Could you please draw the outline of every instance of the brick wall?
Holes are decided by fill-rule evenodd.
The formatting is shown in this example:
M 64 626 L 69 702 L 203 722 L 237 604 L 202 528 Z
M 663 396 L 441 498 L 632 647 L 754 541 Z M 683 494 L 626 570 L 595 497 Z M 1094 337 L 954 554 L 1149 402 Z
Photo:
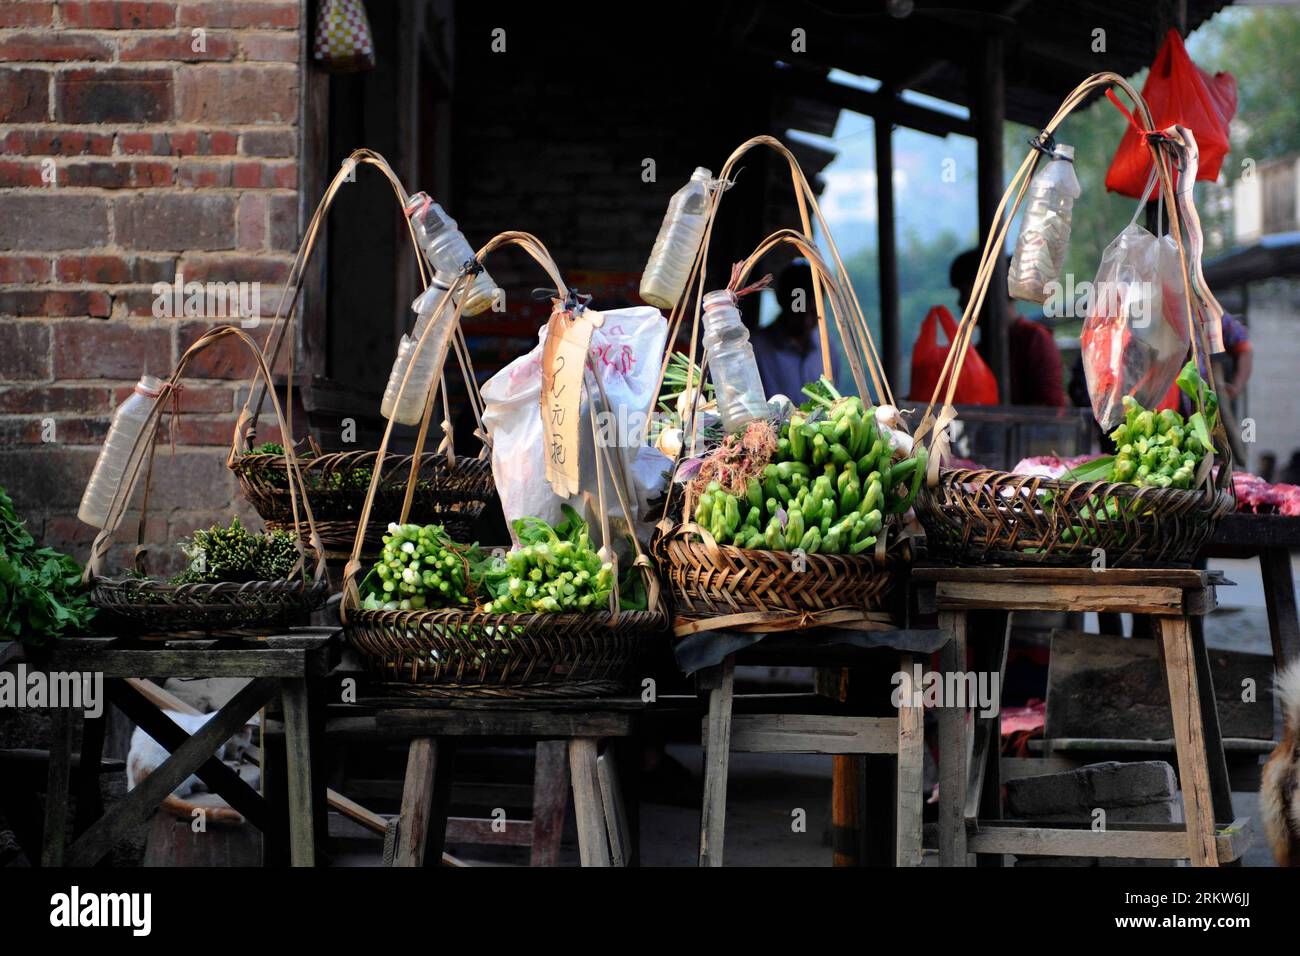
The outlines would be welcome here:
M 165 377 L 187 345 L 219 318 L 155 318 L 153 283 L 174 281 L 262 282 L 263 312 L 272 311 L 296 244 L 299 225 L 299 106 L 302 12 L 298 0 L 169 0 L 162 2 L 5 0 L 0 5 L 0 478 L 35 534 L 82 557 L 93 531 L 75 520 L 76 507 L 113 410 L 143 371 Z M 241 506 L 224 460 L 249 364 L 233 350 L 204 356 L 184 394 L 174 459 L 160 452 L 147 539 L 160 544 Z

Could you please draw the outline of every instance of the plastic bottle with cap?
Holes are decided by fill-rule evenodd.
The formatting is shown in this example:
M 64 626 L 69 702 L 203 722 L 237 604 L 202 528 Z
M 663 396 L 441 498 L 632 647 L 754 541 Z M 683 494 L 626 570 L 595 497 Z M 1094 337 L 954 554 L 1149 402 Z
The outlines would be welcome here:
M 710 170 L 700 167 L 695 170 L 687 184 L 672 197 L 642 277 L 639 292 L 644 301 L 662 310 L 673 310 L 681 297 L 706 228 L 709 203 L 709 185 L 713 178 Z
M 406 208 L 420 245 L 424 250 L 439 280 L 446 286 L 451 286 L 467 263 L 475 259 L 475 251 L 459 228 L 455 220 L 437 203 L 432 201 L 427 194 L 421 192 L 409 197 Z M 467 316 L 477 315 L 489 308 L 500 291 L 484 268 L 471 281 L 462 311 Z
M 417 314 L 417 320 L 411 334 L 402 336 L 397 355 L 381 402 L 381 413 L 385 418 L 407 425 L 418 424 L 422 418 L 430 390 L 438 376 L 443 348 L 436 334 L 431 335 L 417 354 L 417 345 L 437 313 L 438 304 L 442 302 L 448 286 L 435 277 L 428 289 L 413 301 L 411 307 Z M 404 390 L 402 383 L 409 367 L 411 371 Z
M 725 289 L 706 294 L 703 299 L 703 344 L 707 354 L 709 373 L 714 386 L 714 396 L 724 430 L 730 434 L 740 430 L 751 421 L 768 417 L 770 412 L 747 328 L 743 323 L 734 293 Z
M 1060 143 L 1055 146 L 1051 161 L 1033 177 L 1029 188 L 1028 203 L 1008 273 L 1008 290 L 1011 297 L 1019 300 L 1043 303 L 1047 297 L 1046 287 L 1059 279 L 1068 251 L 1072 220 L 1072 206 L 1082 192 L 1073 166 L 1074 148 Z
M 78 514 L 79 520 L 101 529 L 108 526 L 111 507 L 125 475 L 132 471 L 146 450 L 147 443 L 136 444 L 163 389 L 164 383 L 156 377 L 144 375 L 127 398 L 115 411 L 107 436 L 83 495 Z

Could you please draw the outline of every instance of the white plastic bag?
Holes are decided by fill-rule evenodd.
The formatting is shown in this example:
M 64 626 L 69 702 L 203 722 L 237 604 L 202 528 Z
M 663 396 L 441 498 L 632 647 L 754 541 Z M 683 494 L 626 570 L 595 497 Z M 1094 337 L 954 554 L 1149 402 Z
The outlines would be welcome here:
M 1190 343 L 1182 269 L 1174 239 L 1168 235 L 1158 238 L 1142 227 L 1131 223 L 1104 251 L 1093 288 L 1090 309 L 1081 334 L 1082 358 L 1094 415 L 1106 432 L 1124 419 L 1123 398 L 1131 395 L 1143 408 L 1155 408 L 1168 392 L 1186 359 Z
M 580 463 L 582 486 L 580 494 L 566 500 L 555 494 L 546 478 L 543 427 L 540 408 L 541 363 L 547 328 L 541 327 L 538 346 L 494 375 L 480 390 L 486 406 L 482 421 L 491 441 L 493 474 L 508 524 L 522 516 L 535 516 L 554 524 L 562 519 L 561 505 L 567 502 L 582 512 L 583 493 L 597 495 L 595 449 L 587 416 L 588 396 L 583 389 Z M 672 462 L 658 451 L 634 442 L 655 402 L 657 380 L 667 336 L 667 322 L 655 307 L 641 306 L 604 312 L 603 325 L 593 331 L 589 353 L 610 404 L 608 426 L 602 429 L 602 435 L 619 436 L 613 451 L 620 453 L 630 482 L 629 501 L 634 520 L 644 511 L 647 500 L 661 490 Z M 614 517 L 622 514 L 613 485 L 607 475 L 605 492 L 607 513 Z

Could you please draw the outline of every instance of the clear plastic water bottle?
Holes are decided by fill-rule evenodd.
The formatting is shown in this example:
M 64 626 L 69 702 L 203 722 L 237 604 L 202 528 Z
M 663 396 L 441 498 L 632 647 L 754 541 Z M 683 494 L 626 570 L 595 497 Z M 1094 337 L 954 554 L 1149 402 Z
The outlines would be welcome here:
M 381 403 L 381 413 L 385 418 L 407 425 L 418 424 L 422 418 L 430 390 L 438 376 L 443 349 L 437 335 L 431 336 L 422 349 L 416 354 L 418 342 L 437 314 L 437 307 L 449 287 L 435 278 L 429 287 L 412 302 L 412 308 L 418 315 L 412 334 L 402 336 L 396 358 Z M 411 370 L 404 391 L 401 384 L 409 366 Z
M 704 295 L 703 342 L 707 354 L 709 374 L 714 386 L 715 400 L 724 430 L 730 434 L 741 430 L 751 421 L 767 418 L 770 412 L 748 332 L 744 325 L 733 293 L 729 290 L 720 290 Z
M 409 197 L 406 209 L 416 233 L 417 239 L 435 270 L 437 278 L 449 287 L 460 273 L 465 263 L 475 258 L 475 251 L 458 227 L 456 222 L 443 208 L 421 192 Z M 467 316 L 477 315 L 489 308 L 500 291 L 485 269 L 474 277 L 466 295 L 462 313 Z
M 709 204 L 709 184 L 713 177 L 709 169 L 701 167 L 695 170 L 688 183 L 672 197 L 642 277 L 639 292 L 644 301 L 662 310 L 672 310 L 680 299 L 705 231 Z
M 1059 279 L 1068 252 L 1073 204 L 1082 192 L 1073 167 L 1074 148 L 1064 144 L 1055 146 L 1052 160 L 1034 176 L 1029 188 L 1029 204 L 1025 213 L 1008 274 L 1008 288 L 1010 296 L 1019 300 L 1041 303 L 1047 299 L 1046 286 Z
M 108 526 L 110 510 L 124 476 L 133 469 L 147 449 L 147 442 L 132 451 L 163 389 L 164 382 L 152 376 L 144 375 L 124 402 L 116 409 L 107 435 L 84 493 L 78 512 L 79 519 L 89 525 L 102 529 Z

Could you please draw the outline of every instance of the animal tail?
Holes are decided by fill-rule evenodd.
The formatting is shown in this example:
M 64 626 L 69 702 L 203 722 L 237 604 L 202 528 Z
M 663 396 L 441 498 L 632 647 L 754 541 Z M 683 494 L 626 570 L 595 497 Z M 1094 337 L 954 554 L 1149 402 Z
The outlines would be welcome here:
M 1293 738 L 1300 738 L 1300 659 L 1289 664 L 1276 678 L 1275 693 L 1280 700 L 1285 730 L 1291 734 Z
M 239 824 L 244 822 L 244 817 L 237 811 L 227 806 L 209 806 L 197 804 L 186 800 L 173 794 L 169 794 L 161 803 L 161 807 L 174 816 L 187 821 L 194 819 L 196 810 L 202 811 L 206 815 L 207 823 L 226 824 Z

